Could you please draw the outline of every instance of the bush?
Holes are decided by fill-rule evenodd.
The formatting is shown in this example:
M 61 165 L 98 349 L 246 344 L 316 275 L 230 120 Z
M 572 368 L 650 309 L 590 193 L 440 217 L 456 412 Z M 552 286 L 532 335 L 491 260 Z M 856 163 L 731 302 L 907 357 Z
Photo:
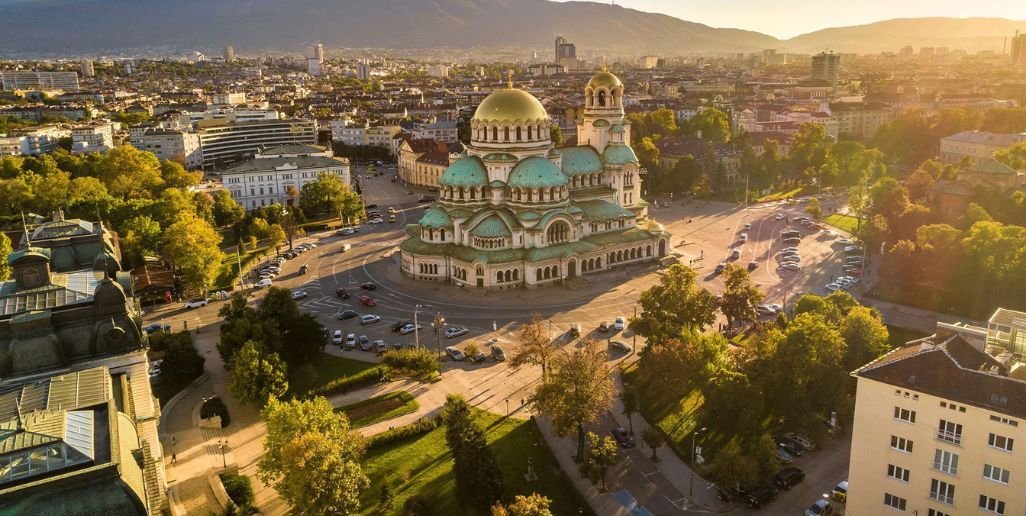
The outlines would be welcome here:
M 205 360 L 196 350 L 193 345 L 191 336 L 187 331 L 160 336 L 161 345 L 167 344 L 161 369 L 161 379 L 181 379 L 190 381 L 202 374 Z
M 222 429 L 230 424 L 230 418 L 226 407 L 222 400 L 218 397 L 213 397 L 204 402 L 201 408 L 201 418 L 207 419 L 216 416 L 220 416 Z
M 243 475 L 225 473 L 220 475 L 221 481 L 230 499 L 238 506 L 243 509 L 241 513 L 247 513 L 246 509 L 252 505 L 254 497 L 250 479 Z
M 369 369 L 353 375 L 336 378 L 319 387 L 312 389 L 308 392 L 308 396 L 327 396 L 347 392 L 351 390 L 368 386 L 378 382 L 387 373 L 387 368 L 381 367 Z
M 403 507 L 404 512 L 409 516 L 429 516 L 432 514 L 430 501 L 427 497 L 420 495 L 413 495 L 406 500 Z
M 423 418 L 407 425 L 394 428 L 370 437 L 367 442 L 367 448 L 369 449 L 390 444 L 426 434 L 437 428 L 440 423 L 439 418 L 435 417 Z
M 438 356 L 427 348 L 423 347 L 421 348 L 407 348 L 390 350 L 385 352 L 383 356 L 383 363 L 401 375 L 414 376 L 428 376 L 441 371 L 441 364 Z

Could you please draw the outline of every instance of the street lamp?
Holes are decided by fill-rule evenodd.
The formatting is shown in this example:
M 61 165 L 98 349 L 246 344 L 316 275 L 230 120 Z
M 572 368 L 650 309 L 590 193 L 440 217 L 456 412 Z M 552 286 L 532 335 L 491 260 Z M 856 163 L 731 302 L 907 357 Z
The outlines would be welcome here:
M 228 447 L 228 443 L 226 439 L 222 440 L 218 440 L 217 444 L 219 451 L 222 456 L 223 466 L 225 469 L 227 468 L 225 454 Z
M 417 304 L 414 311 L 414 323 L 415 331 L 414 329 L 415 337 L 415 346 L 419 349 L 420 345 L 419 344 L 419 331 L 418 320 L 417 316 L 420 308 L 421 308 L 425 305 Z
M 439 311 L 436 315 L 432 324 L 436 335 L 436 341 L 437 353 L 441 356 L 441 352 L 440 337 L 442 328 L 446 325 L 445 320 Z
M 702 428 L 694 431 L 692 437 L 692 459 L 691 463 L 693 469 L 696 457 L 696 444 L 697 436 L 702 433 L 708 429 L 706 427 L 702 427 Z

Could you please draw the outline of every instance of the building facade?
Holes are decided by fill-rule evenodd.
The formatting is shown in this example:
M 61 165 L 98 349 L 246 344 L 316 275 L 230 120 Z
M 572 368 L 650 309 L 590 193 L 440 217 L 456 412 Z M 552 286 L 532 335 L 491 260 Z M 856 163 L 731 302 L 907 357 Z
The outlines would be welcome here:
M 414 125 L 412 132 L 414 138 L 441 141 L 448 143 L 456 143 L 458 140 L 458 126 L 456 122 L 444 121 L 429 123 L 419 123 Z
M 299 146 L 291 145 L 267 149 L 255 155 L 253 159 L 236 165 L 222 172 L 222 184 L 230 192 L 233 199 L 248 211 L 274 204 L 286 206 L 297 205 L 303 185 L 316 180 L 323 174 L 337 175 L 346 186 L 351 183 L 350 162 L 344 158 L 333 158 L 330 150 L 314 146 Z
M 203 170 L 218 170 L 253 157 L 263 148 L 284 145 L 315 145 L 317 141 L 317 129 L 315 120 L 290 119 L 292 120 L 265 120 L 242 122 L 228 122 L 224 120 L 213 120 L 196 130 L 199 136 L 203 159 Z
M 152 152 L 159 160 L 172 160 L 181 162 L 186 169 L 193 170 L 203 168 L 203 158 L 199 135 L 194 132 L 156 129 L 145 131 L 132 138 L 132 145 L 141 150 Z
M 987 328 L 939 323 L 935 335 L 912 341 L 852 373 L 858 379 L 846 514 L 887 514 L 893 511 L 924 515 L 999 514 L 1016 515 L 1026 513 L 1026 490 L 1022 489 L 1026 466 L 1023 447 L 1026 441 L 1026 369 L 1021 362 L 1026 349 L 1026 313 L 999 310 L 991 317 Z
M 641 197 L 638 159 L 629 145 L 629 124 L 623 112 L 623 84 L 616 76 L 602 71 L 591 78 L 585 89 L 585 107 L 579 130 L 581 146 L 556 149 L 550 140 L 550 118 L 541 103 L 526 91 L 510 88 L 493 91 L 478 107 L 471 121 L 471 143 L 464 156 L 449 165 L 439 180 L 440 199 L 428 208 L 418 223 L 407 226 L 408 238 L 401 245 L 401 272 L 410 278 L 447 282 L 461 287 L 500 289 L 556 284 L 630 264 L 657 260 L 669 253 L 669 234 L 647 216 L 647 204 Z
M 1026 140 L 1026 133 L 995 133 L 973 130 L 968 130 L 940 139 L 939 160 L 948 163 L 960 163 L 965 157 L 973 162 L 992 157 L 995 152 L 1006 149 L 1018 142 Z
M 0 84 L 4 90 L 52 90 L 75 91 L 80 90 L 78 74 L 74 72 L 47 72 L 25 71 L 0 71 Z
M 869 103 L 831 103 L 829 106 L 832 120 L 836 121 L 838 134 L 847 134 L 859 139 L 868 140 L 874 136 L 881 126 L 894 119 L 894 110 L 887 104 L 871 102 Z
M 106 152 L 114 147 L 113 136 L 114 126 L 109 122 L 102 121 L 78 126 L 72 128 L 72 146 L 71 153 L 76 154 L 81 154 L 95 152 Z

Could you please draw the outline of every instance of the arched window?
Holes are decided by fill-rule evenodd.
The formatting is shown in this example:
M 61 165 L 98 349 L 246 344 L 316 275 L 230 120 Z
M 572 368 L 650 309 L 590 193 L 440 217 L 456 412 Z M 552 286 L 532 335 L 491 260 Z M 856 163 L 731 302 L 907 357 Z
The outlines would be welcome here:
M 476 270 L 477 276 L 483 276 L 484 274 L 484 270 L 483 266 L 480 266 L 480 265 L 476 267 Z
M 595 263 L 596 268 L 601 268 L 602 266 L 601 258 L 597 258 L 596 261 L 596 265 Z
M 543 274 L 542 269 L 537 269 L 536 272 L 536 282 L 540 282 L 543 278 L 542 279 Z
M 528 141 L 532 141 L 533 139 L 533 126 L 528 126 L 527 129 L 527 137 Z
M 552 269 L 547 267 L 547 268 L 544 269 L 544 278 L 547 279 L 551 279 L 552 271 L 550 270 Z
M 557 221 L 548 228 L 546 235 L 546 240 L 548 244 L 566 242 L 570 237 L 570 229 L 568 224 L 563 221 Z
M 527 189 L 527 202 L 531 202 L 533 201 L 532 194 L 533 190 L 531 189 Z
M 514 269 L 513 271 L 513 275 L 512 277 L 514 281 L 519 281 L 518 269 Z
M 522 142 L 522 133 L 521 128 L 522 127 L 518 126 L 515 131 L 516 137 L 516 141 L 520 142 L 521 140 Z
M 493 126 L 492 129 L 492 141 L 498 141 L 498 131 L 497 127 Z
M 477 191 L 476 187 L 471 187 L 469 190 L 471 200 L 476 200 L 476 191 Z
M 600 107 L 605 107 L 606 101 L 606 94 L 604 91 L 600 91 L 598 95 L 598 103 Z
M 504 127 L 503 131 L 504 133 L 503 141 L 505 142 L 509 142 L 510 140 L 510 134 L 509 127 Z
M 497 271 L 496 274 L 496 282 L 498 283 L 502 283 L 503 281 L 503 274 L 501 271 Z
M 440 229 L 440 238 L 443 242 L 445 239 L 445 229 L 443 228 L 444 229 Z
M 464 198 L 464 190 L 461 186 L 458 190 L 458 198 L 459 200 L 463 200 Z

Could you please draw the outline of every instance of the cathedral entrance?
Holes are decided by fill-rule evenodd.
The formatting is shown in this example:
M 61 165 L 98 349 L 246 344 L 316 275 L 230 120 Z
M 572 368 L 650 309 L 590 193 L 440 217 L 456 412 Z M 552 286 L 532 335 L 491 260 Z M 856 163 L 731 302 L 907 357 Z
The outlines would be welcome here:
M 658 244 L 658 256 L 660 257 L 665 256 L 666 252 L 666 241 L 661 239 Z
M 577 264 L 576 260 L 569 260 L 567 267 L 567 272 L 568 270 L 567 277 L 568 279 L 572 279 L 576 277 L 576 268 Z

